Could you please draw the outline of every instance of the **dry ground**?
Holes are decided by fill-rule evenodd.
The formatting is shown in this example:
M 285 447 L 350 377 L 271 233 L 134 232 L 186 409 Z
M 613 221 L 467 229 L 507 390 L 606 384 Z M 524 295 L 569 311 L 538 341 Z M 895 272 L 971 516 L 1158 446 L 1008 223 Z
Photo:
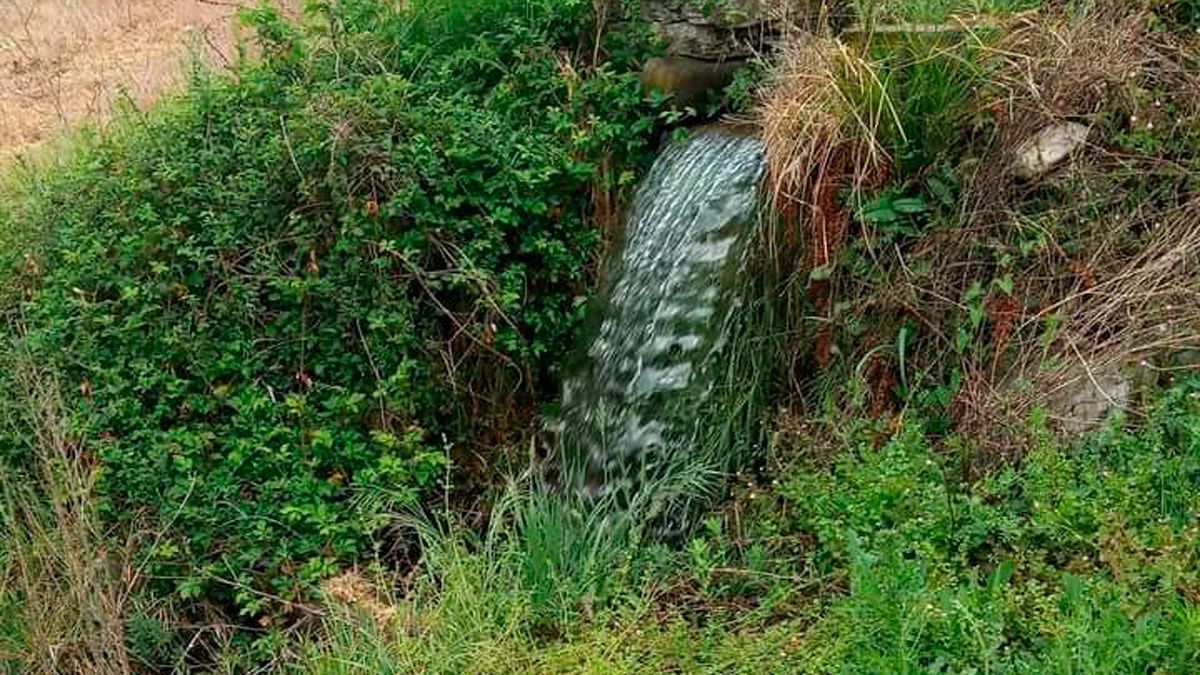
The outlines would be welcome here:
M 196 53 L 216 64 L 230 55 L 234 35 L 232 18 L 236 11 L 236 3 L 223 0 L 0 0 L 0 162 L 45 142 L 59 132 L 88 120 L 103 120 L 111 110 L 113 101 L 125 95 L 142 104 L 179 82 L 187 59 Z

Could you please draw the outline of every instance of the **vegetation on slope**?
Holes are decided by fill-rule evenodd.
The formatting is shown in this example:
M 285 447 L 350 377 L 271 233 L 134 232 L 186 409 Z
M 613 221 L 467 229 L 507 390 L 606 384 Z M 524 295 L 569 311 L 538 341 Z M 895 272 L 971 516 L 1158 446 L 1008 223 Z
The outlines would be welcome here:
M 318 7 L 300 27 L 265 9 L 245 13 L 257 32 L 262 58 L 242 63 L 230 77 L 198 71 L 185 95 L 146 112 L 129 110 L 105 136 L 83 144 L 63 165 L 30 174 L 3 223 L 3 457 L 7 472 L 35 472 L 37 437 L 24 370 L 52 373 L 79 461 L 95 464 L 98 509 L 108 525 L 143 531 L 140 567 L 156 588 L 186 602 L 202 599 L 266 621 L 295 614 L 313 585 L 345 562 L 380 555 L 391 513 L 418 504 L 428 488 L 443 481 L 451 448 L 489 430 L 501 442 L 509 426 L 520 432 L 574 335 L 603 235 L 596 208 L 618 204 L 646 159 L 656 120 L 641 94 L 626 45 L 598 43 L 589 3 L 580 2 L 491 2 L 335 3 Z
M 836 444 L 806 437 L 762 474 L 772 482 L 748 484 L 679 551 L 656 545 L 631 548 L 610 576 L 623 590 L 602 607 L 548 633 L 530 601 L 536 594 L 520 571 L 527 560 L 517 548 L 508 545 L 473 553 L 443 538 L 423 578 L 395 615 L 379 622 L 353 605 L 331 621 L 329 637 L 306 648 L 296 672 L 513 672 L 909 673 L 928 672 L 1111 673 L 1189 673 L 1200 654 L 1197 558 L 1200 554 L 1200 381 L 1168 391 L 1136 431 L 1124 431 L 1120 421 L 1077 448 L 1062 444 L 1038 421 L 1033 426 L 1038 438 L 1023 462 L 974 483 L 960 480 L 963 458 L 931 445 L 921 423 L 911 419 L 895 436 L 879 424 L 831 413 L 826 423 L 840 431 Z M 831 454 L 812 454 L 813 447 L 832 447 Z
M 1 373 L 0 670 L 49 672 L 291 671 L 296 672 L 1188 672 L 1200 658 L 1200 381 L 1178 374 L 1178 348 L 1197 341 L 1197 145 L 1192 2 L 849 2 L 858 33 L 790 37 L 759 91 L 743 77 L 733 98 L 756 114 L 767 140 L 777 218 L 771 250 L 791 276 L 779 291 L 789 323 L 768 328 L 790 347 L 776 389 L 781 411 L 767 456 L 738 475 L 733 495 L 680 541 L 655 541 L 643 500 L 711 489 L 711 477 L 682 473 L 614 509 L 550 491 L 522 463 L 538 406 L 557 394 L 555 369 L 574 337 L 600 249 L 660 127 L 632 72 L 650 48 L 634 22 L 605 32 L 615 6 L 572 0 L 413 0 L 318 3 L 300 27 L 264 9 L 248 12 L 262 55 L 224 78 L 197 71 L 186 95 L 147 111 L 132 110 L 58 166 L 25 174 L 0 203 L 0 308 L 6 316 Z M 1080 363 L 1119 368 L 1145 360 L 1138 399 L 1085 439 L 1061 438 L 1051 395 Z M 1006 168 L 1030 133 L 1067 119 L 1090 127 L 1089 148 L 1040 181 L 1015 181 Z M 878 26 L 944 21 L 946 30 L 873 33 Z M 739 353 L 753 360 L 775 358 L 755 340 Z

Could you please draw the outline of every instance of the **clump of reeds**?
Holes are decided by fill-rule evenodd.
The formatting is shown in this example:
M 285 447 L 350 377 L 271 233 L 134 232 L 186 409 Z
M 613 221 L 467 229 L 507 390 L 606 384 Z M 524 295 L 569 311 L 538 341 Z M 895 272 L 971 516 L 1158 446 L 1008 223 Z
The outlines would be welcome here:
M 864 92 L 879 91 L 882 87 L 870 62 L 839 41 L 800 33 L 783 47 L 772 78 L 763 93 L 759 114 L 768 162 L 769 187 L 776 205 L 798 204 L 810 212 L 821 207 L 813 196 L 828 182 L 862 182 L 887 160 L 886 153 L 877 141 L 875 133 L 883 118 L 895 115 L 885 97 L 874 97 L 877 106 L 867 109 L 862 106 Z
M 896 116 L 871 63 L 839 41 L 800 33 L 783 46 L 775 72 L 763 91 L 759 114 L 768 165 L 768 192 L 778 217 L 771 239 L 777 248 L 771 255 L 781 260 L 780 269 L 792 271 L 790 314 L 800 313 L 797 289 L 805 287 L 819 314 L 827 314 L 831 300 L 828 275 L 813 275 L 811 282 L 805 278 L 815 270 L 830 269 L 846 242 L 849 220 L 838 199 L 844 190 L 859 190 L 866 183 L 877 180 L 889 160 L 875 133 L 886 118 Z M 832 357 L 832 339 L 826 330 L 817 335 L 817 359 L 826 365 Z

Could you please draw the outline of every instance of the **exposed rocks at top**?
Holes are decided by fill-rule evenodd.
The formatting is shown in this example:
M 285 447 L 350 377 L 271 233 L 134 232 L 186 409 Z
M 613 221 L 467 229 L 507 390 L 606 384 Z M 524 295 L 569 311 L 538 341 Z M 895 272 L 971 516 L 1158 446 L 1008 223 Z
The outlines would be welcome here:
M 748 58 L 768 44 L 779 33 L 763 0 L 642 0 L 642 13 L 658 34 L 668 44 L 668 55 L 712 61 L 722 61 Z
M 788 1 L 798 6 L 811 4 L 809 0 L 653 0 L 641 0 L 641 12 L 657 35 L 666 43 L 667 56 L 648 61 L 643 72 L 642 82 L 646 90 L 661 92 L 669 98 L 673 107 L 699 109 L 718 92 L 730 84 L 737 70 L 749 57 L 767 50 L 782 33 L 777 13 Z

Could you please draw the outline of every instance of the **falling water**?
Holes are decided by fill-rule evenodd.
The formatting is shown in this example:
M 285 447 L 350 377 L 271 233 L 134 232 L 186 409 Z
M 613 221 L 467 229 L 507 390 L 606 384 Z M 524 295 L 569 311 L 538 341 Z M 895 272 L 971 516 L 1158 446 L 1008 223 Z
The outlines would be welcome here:
M 673 144 L 660 156 L 636 195 L 623 242 L 613 258 L 592 338 L 578 368 L 566 381 L 561 421 L 566 460 L 587 493 L 632 489 L 663 476 L 676 460 L 692 456 L 705 432 L 707 403 L 720 381 L 731 320 L 741 301 L 735 283 L 746 264 L 747 243 L 757 216 L 764 155 L 760 141 L 720 127 L 697 132 L 684 142 Z

